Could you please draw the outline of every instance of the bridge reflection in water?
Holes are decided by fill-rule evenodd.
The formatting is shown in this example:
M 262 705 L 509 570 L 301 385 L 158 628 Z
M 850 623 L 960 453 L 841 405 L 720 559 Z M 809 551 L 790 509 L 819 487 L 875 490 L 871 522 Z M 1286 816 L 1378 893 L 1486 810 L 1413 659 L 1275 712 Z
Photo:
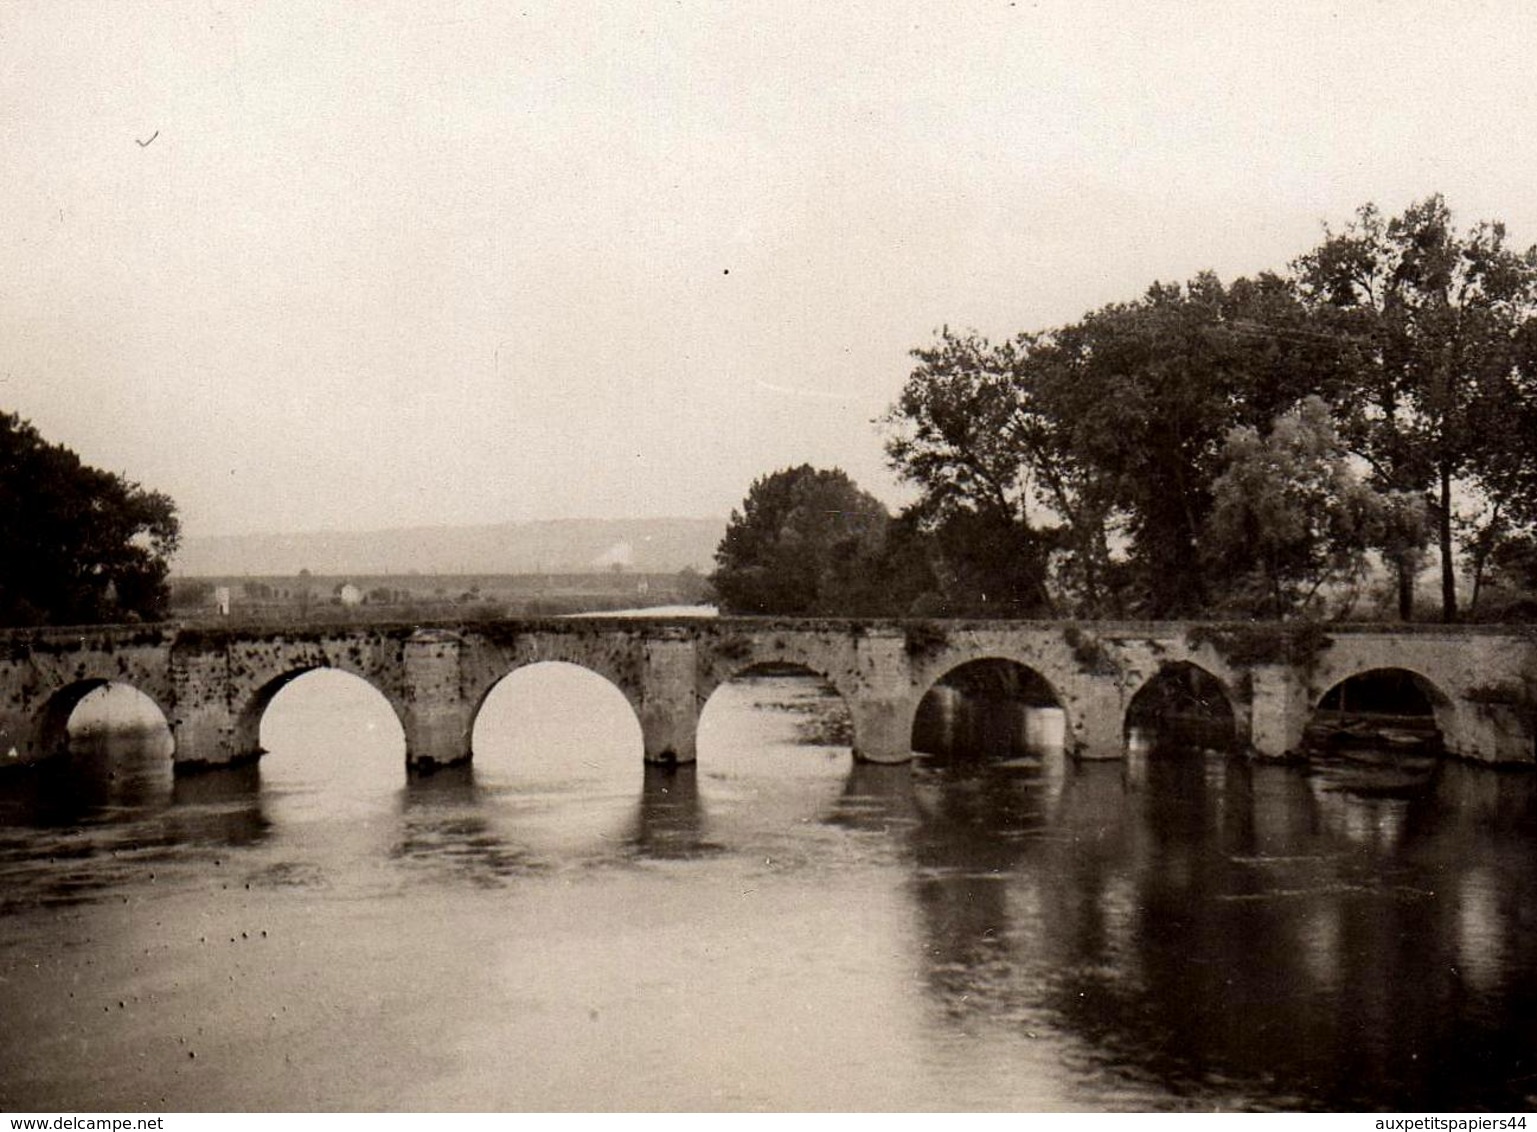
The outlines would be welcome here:
M 643 767 L 635 725 L 602 690 L 551 666 L 549 681 L 492 706 L 475 764 L 407 777 L 392 716 L 357 683 L 306 676 L 274 700 L 260 765 L 173 778 L 154 715 L 130 737 L 81 726 L 70 762 L 12 779 L 0 806 L 0 1015 L 27 1023 L 0 1038 L 0 1105 L 50 1109 L 68 1103 L 128 1107 L 146 1084 L 171 1107 L 400 1107 L 1301 1108 L 1527 1108 L 1537 1079 L 1537 900 L 1537 778 L 1451 763 L 1417 791 L 1385 796 L 1300 765 L 1256 763 L 1137 729 L 1124 763 L 1063 760 L 1038 688 L 979 673 L 970 693 L 949 685 L 927 710 L 950 747 L 909 767 L 853 762 L 835 692 L 781 673 L 727 683 L 704 708 L 696 767 Z M 89 1024 L 92 1058 L 56 1058 L 51 1050 Z M 180 1037 L 191 1033 L 216 1073 L 191 1074 Z M 978 688 L 1008 703 L 997 720 L 978 719 Z M 270 951 L 238 950 L 266 929 Z M 1187 709 L 1188 682 L 1166 695 Z

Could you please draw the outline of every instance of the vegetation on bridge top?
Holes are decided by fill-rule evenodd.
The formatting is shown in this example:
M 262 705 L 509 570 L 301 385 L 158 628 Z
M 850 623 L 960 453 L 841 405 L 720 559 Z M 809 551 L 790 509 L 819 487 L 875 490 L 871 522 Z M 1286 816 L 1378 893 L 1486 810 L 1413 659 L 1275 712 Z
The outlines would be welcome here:
M 1180 637 L 1193 645 L 1209 643 L 1233 663 L 1262 663 L 1289 642 L 1293 651 L 1316 651 L 1327 637 L 1364 634 L 1514 638 L 1537 641 L 1537 624 L 1333 622 L 1268 622 L 1221 620 L 1132 620 L 959 618 L 955 619 L 743 616 L 708 617 L 618 615 L 474 620 L 443 619 L 346 624 L 266 623 L 187 624 L 175 622 L 0 628 L 0 646 L 56 652 L 179 644 L 188 647 L 216 647 L 231 641 L 289 640 L 299 642 L 351 637 L 405 640 L 417 634 L 436 631 L 480 635 L 497 643 L 532 632 L 577 635 L 623 633 L 643 637 L 691 636 L 718 640 L 767 631 L 847 634 L 852 636 L 900 638 L 909 654 L 938 653 L 969 634 L 1024 629 L 1045 629 L 1060 632 L 1070 647 L 1091 647 L 1093 641 Z
M 86 650 L 108 652 L 126 648 L 155 648 L 168 644 L 176 638 L 178 626 L 165 624 L 150 625 L 128 624 L 36 628 L 0 629 L 0 652 L 14 661 L 24 660 L 28 654 L 61 655 Z
M 1186 629 L 1186 641 L 1193 649 L 1207 644 L 1230 665 L 1240 668 L 1285 664 L 1305 670 L 1311 670 L 1320 654 L 1332 644 L 1329 629 L 1315 622 L 1287 623 L 1193 624 Z

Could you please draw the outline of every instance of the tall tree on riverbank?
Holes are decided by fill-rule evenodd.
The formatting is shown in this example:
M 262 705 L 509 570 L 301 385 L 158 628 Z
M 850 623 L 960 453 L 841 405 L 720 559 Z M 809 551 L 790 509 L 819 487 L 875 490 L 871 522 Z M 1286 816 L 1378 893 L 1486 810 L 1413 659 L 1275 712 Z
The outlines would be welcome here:
M 1058 540 L 1039 502 L 1043 482 L 1056 489 L 1057 515 L 1074 514 L 1081 481 L 1067 461 L 1053 459 L 1060 447 L 1051 432 L 1052 421 L 1036 410 L 1031 387 L 1019 377 L 1024 368 L 1037 364 L 1036 342 L 1027 336 L 995 347 L 975 334 L 959 335 L 945 328 L 932 346 L 911 351 L 917 363 L 898 400 L 882 420 L 887 430 L 886 450 L 895 470 L 922 493 L 902 517 L 917 537 L 926 540 L 935 578 L 931 604 L 954 615 L 1026 616 L 1047 613 L 1050 603 L 1046 590 L 1048 560 Z M 1088 530 L 1087 521 L 1073 529 Z
M 876 563 L 881 553 L 890 516 L 883 504 L 859 488 L 842 470 L 820 470 L 804 464 L 754 480 L 740 510 L 734 510 L 716 554 L 717 568 L 711 579 L 723 612 L 796 616 L 865 614 L 880 586 Z
M 85 465 L 72 450 L 46 442 L 36 429 L 16 415 L 0 413 L 0 600 L 0 625 L 75 624 L 128 619 L 154 619 L 163 615 L 168 596 L 166 580 L 179 537 L 179 524 L 172 501 L 161 493 L 147 491 L 120 476 Z
M 1200 612 L 1212 594 L 1198 549 L 1227 432 L 1235 426 L 1268 427 L 1273 418 L 1310 393 L 1330 392 L 1341 372 L 1332 344 L 1306 332 L 1307 315 L 1287 281 L 1271 274 L 1227 286 L 1205 273 L 1185 286 L 1156 284 L 1137 302 L 1108 305 L 1067 326 L 994 346 L 979 337 L 943 331 L 935 345 L 912 352 L 918 361 L 897 402 L 883 419 L 892 467 L 921 490 L 919 509 L 966 509 L 1006 519 L 1020 545 L 1051 564 L 1050 576 L 1057 610 L 1084 615 L 1178 615 Z
M 1371 469 L 1370 486 L 1384 501 L 1374 547 L 1398 575 L 1400 615 L 1411 617 L 1413 588 L 1432 530 L 1440 551 L 1444 617 L 1456 617 L 1456 551 L 1464 550 L 1477 588 L 1500 543 L 1537 527 L 1537 249 L 1508 248 L 1503 226 L 1486 222 L 1459 233 L 1442 198 L 1435 195 L 1390 220 L 1366 205 L 1347 228 L 1295 262 L 1289 275 L 1270 273 L 1224 285 L 1208 272 L 1182 286 L 1156 283 L 1136 302 L 1110 304 L 1060 328 L 1022 334 L 1001 345 L 944 330 L 933 345 L 912 352 L 918 363 L 883 423 L 891 465 L 921 493 L 913 515 L 985 515 L 1027 561 L 1047 560 L 1051 601 L 1061 613 L 1166 617 L 1202 613 L 1230 579 L 1201 547 L 1225 465 L 1222 445 L 1235 427 L 1261 437 L 1310 395 L 1323 398 L 1349 451 Z
M 1212 274 L 1203 274 L 1185 286 L 1155 283 L 1138 302 L 1107 305 L 1051 335 L 1056 356 L 1040 388 L 1039 402 L 1055 421 L 1070 463 L 1085 470 L 1110 513 L 1120 516 L 1130 603 L 1137 613 L 1159 618 L 1200 612 L 1210 602 L 1211 588 L 1201 566 L 1197 544 L 1208 513 L 1224 435 L 1233 425 L 1255 414 L 1249 407 L 1265 373 L 1264 345 L 1231 330 L 1232 304 L 1228 289 Z M 1299 395 L 1288 387 L 1283 401 Z M 1295 374 L 1281 384 L 1295 385 Z
M 1459 233 L 1443 197 L 1436 195 L 1411 205 L 1400 217 L 1387 218 L 1368 203 L 1342 232 L 1333 233 L 1294 265 L 1302 295 L 1317 318 L 1320 332 L 1333 335 L 1352 372 L 1351 395 L 1335 403 L 1343 433 L 1386 488 L 1426 493 L 1432 502 L 1439 550 L 1443 620 L 1457 619 L 1455 552 L 1459 499 L 1475 511 L 1467 542 L 1475 549 L 1490 542 L 1510 508 L 1527 504 L 1521 484 L 1534 482 L 1529 408 L 1537 375 L 1532 344 L 1537 335 L 1537 247 L 1519 252 L 1507 246 L 1504 225 L 1485 221 Z
M 1387 553 L 1396 551 L 1402 539 L 1401 528 L 1422 501 L 1418 496 L 1391 496 L 1371 488 L 1351 462 L 1324 401 L 1314 395 L 1277 419 L 1266 435 L 1245 425 L 1231 430 L 1222 453 L 1224 469 L 1212 488 L 1214 503 L 1202 534 L 1202 550 L 1218 583 L 1212 608 L 1228 614 L 1278 618 L 1319 613 L 1326 593 L 1353 595 L 1368 572 L 1368 552 L 1374 549 Z

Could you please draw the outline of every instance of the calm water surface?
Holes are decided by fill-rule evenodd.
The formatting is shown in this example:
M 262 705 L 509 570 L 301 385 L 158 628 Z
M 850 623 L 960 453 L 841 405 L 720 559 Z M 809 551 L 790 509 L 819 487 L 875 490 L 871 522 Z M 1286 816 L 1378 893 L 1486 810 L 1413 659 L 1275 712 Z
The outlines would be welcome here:
M 829 694 L 794 678 L 765 677 L 728 684 L 705 709 L 697 770 L 648 773 L 640 763 L 640 731 L 619 693 L 590 673 L 551 664 L 520 672 L 497 688 L 476 731 L 474 768 L 407 781 L 399 730 L 383 700 L 351 677 L 317 672 L 285 688 L 267 716 L 260 768 L 172 779 L 163 732 L 86 729 L 81 720 L 134 718 L 132 693 L 104 692 L 77 715 L 76 753 L 52 772 L 0 779 L 0 1109 L 62 1109 L 1512 1109 L 1537 1104 L 1537 778 L 1447 764 L 1433 781 L 1407 785 L 1337 767 L 1309 770 L 1135 746 L 1126 762 L 1072 765 L 1053 755 L 991 767 L 854 765 Z

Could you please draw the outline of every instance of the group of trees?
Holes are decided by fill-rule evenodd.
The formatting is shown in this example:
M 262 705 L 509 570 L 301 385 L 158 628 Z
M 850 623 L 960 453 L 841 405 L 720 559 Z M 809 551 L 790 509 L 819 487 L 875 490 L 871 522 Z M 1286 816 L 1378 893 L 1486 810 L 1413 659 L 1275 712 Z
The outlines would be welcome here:
M 917 502 L 887 521 L 844 475 L 801 469 L 760 480 L 720 548 L 716 580 L 725 608 L 763 612 L 1176 617 L 1217 614 L 1278 617 L 1322 613 L 1360 589 L 1374 561 L 1396 578 L 1398 613 L 1411 617 L 1415 578 L 1438 551 L 1442 617 L 1459 616 L 1458 568 L 1472 580 L 1471 606 L 1491 568 L 1531 573 L 1537 512 L 1537 249 L 1517 252 L 1494 222 L 1459 231 L 1444 200 L 1436 195 L 1389 219 L 1370 205 L 1283 271 L 1225 284 L 1208 272 L 1183 286 L 1156 284 L 1135 302 L 1110 304 L 1066 326 L 997 343 L 947 329 L 913 355 L 917 364 L 883 422 L 891 465 L 918 491 Z M 782 545 L 765 536 L 765 508 L 817 474 L 834 478 L 860 515 L 858 539 L 836 535 L 825 583 L 805 581 L 823 559 L 807 549 L 808 528 Z M 749 601 L 736 586 L 749 566 L 781 588 L 759 585 Z M 798 564 L 781 572 L 766 547 Z
M 0 625 L 77 624 L 162 617 L 168 598 L 169 561 L 179 541 L 179 524 L 173 502 L 162 493 L 147 491 L 117 475 L 85 465 L 72 450 L 46 442 L 35 429 L 16 415 L 0 413 Z
M 1443 198 L 1433 195 L 1389 219 L 1369 205 L 1284 270 L 1226 284 L 1208 272 L 1182 286 L 1156 283 L 1137 301 L 1110 304 L 1068 325 L 995 342 L 945 329 L 913 355 L 917 365 L 882 422 L 891 466 L 916 490 L 916 500 L 895 517 L 841 472 L 796 467 L 759 479 L 731 520 L 711 579 L 726 610 L 758 613 L 941 616 L 1296 616 L 1346 607 L 1375 562 L 1396 579 L 1398 614 L 1412 617 L 1415 579 L 1432 560 L 1439 566 L 1441 616 L 1450 621 L 1474 607 L 1493 573 L 1537 587 L 1537 249 L 1515 250 L 1498 222 L 1458 229 Z M 13 414 L 0 416 L 0 624 L 75 623 L 163 616 L 179 525 L 171 499 L 88 465 Z

